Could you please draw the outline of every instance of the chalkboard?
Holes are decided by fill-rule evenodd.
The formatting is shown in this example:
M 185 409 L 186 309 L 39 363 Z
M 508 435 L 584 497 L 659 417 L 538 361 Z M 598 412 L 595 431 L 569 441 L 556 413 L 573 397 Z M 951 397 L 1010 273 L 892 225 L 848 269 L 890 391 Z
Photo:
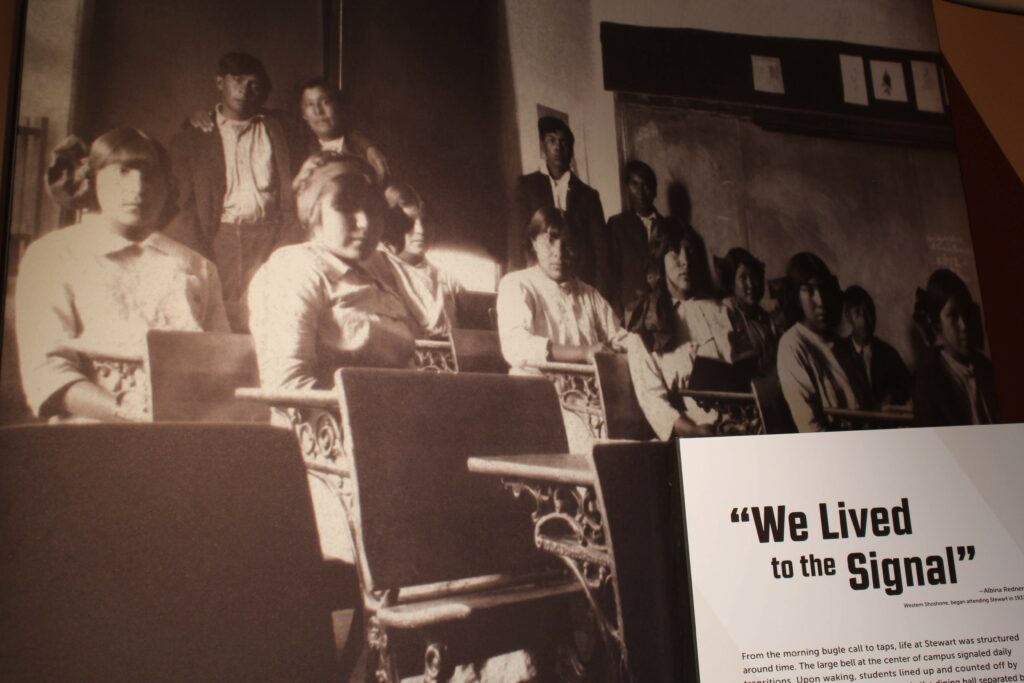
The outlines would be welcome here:
M 657 209 L 690 222 L 704 238 L 710 255 L 722 256 L 733 246 L 745 247 L 766 263 L 768 278 L 783 276 L 787 260 L 798 251 L 812 251 L 824 259 L 845 287 L 858 283 L 871 293 L 878 309 L 878 336 L 893 344 L 911 367 L 915 364 L 914 350 L 920 348 L 912 324 L 914 293 L 937 267 L 950 267 L 966 281 L 977 301 L 979 289 L 957 157 L 953 150 L 829 138 L 767 130 L 735 113 L 698 110 L 679 105 L 633 101 L 619 97 L 617 103 L 621 160 L 640 159 L 652 166 L 659 180 Z

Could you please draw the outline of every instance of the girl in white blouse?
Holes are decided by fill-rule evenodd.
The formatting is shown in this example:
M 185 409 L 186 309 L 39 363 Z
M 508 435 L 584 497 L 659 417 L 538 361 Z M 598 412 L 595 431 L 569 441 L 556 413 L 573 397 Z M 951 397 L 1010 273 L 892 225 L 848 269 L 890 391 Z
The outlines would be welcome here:
M 75 348 L 141 355 L 147 330 L 229 331 L 216 267 L 204 257 L 158 232 L 166 219 L 171 177 L 166 153 L 159 144 L 137 129 L 119 128 L 101 135 L 88 149 L 75 138 L 55 150 L 55 162 L 48 171 L 48 186 L 54 198 L 66 208 L 86 211 L 80 223 L 47 234 L 29 246 L 20 266 L 15 295 L 17 344 L 24 391 L 34 414 L 46 418 L 77 417 L 104 420 L 138 419 L 130 406 L 122 405 L 123 395 L 114 395 L 91 380 Z
M 838 327 L 842 314 L 842 291 L 836 278 L 821 258 L 811 252 L 802 252 L 792 256 L 787 265 L 787 273 L 781 293 L 781 305 L 791 326 L 780 339 L 777 354 L 777 371 L 782 391 L 798 432 L 824 431 L 829 427 L 824 408 L 858 409 L 859 405 L 848 377 L 833 352 Z
M 635 333 L 629 348 L 629 364 L 635 392 L 640 406 L 656 435 L 661 439 L 711 434 L 708 424 L 717 416 L 703 411 L 692 401 L 686 399 L 679 393 L 687 388 L 696 357 L 701 356 L 729 362 L 733 359 L 730 339 L 732 328 L 726 307 L 710 297 L 711 278 L 702 240 L 692 227 L 667 224 L 652 243 L 648 268 L 649 291 L 632 306 L 627 317 L 627 328 Z
M 531 373 L 531 367 L 546 362 L 591 363 L 595 353 L 602 351 L 623 351 L 626 335 L 609 304 L 596 289 L 576 278 L 573 269 L 573 247 L 564 212 L 551 208 L 542 208 L 535 213 L 528 227 L 528 245 L 533 266 L 506 274 L 499 283 L 497 298 L 498 329 L 502 353 L 515 374 Z

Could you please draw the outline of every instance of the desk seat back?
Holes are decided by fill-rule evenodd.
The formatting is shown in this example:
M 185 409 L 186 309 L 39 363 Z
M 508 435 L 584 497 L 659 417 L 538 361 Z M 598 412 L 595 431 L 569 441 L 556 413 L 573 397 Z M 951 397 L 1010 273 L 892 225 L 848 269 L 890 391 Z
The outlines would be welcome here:
M 797 430 L 781 387 L 777 373 L 773 372 L 765 376 L 756 378 L 751 382 L 751 386 L 761 418 L 765 434 L 774 434 L 795 433 Z
M 690 672 L 685 672 L 684 663 L 694 661 L 686 567 L 684 560 L 685 545 L 681 529 L 681 506 L 675 442 L 622 442 L 595 444 L 593 458 L 598 483 L 598 500 L 602 508 L 614 565 L 614 588 L 630 665 L 637 683 L 690 680 Z
M 498 333 L 492 330 L 453 329 L 451 334 L 453 347 L 459 372 L 496 373 L 507 374 L 509 367 L 501 352 L 500 343 Z
M 604 413 L 608 439 L 648 440 L 656 438 L 639 404 L 632 382 L 628 361 L 626 354 L 599 353 L 594 356 L 598 386 Z
M 252 336 L 237 334 L 151 330 L 147 335 L 147 360 L 153 421 L 225 422 L 258 423 L 269 422 L 269 409 L 260 403 L 235 400 L 234 389 L 244 387 L 259 387 L 260 381 Z
M 496 294 L 492 292 L 477 292 L 465 290 L 460 292 L 457 301 L 457 318 L 459 327 L 465 329 L 496 330 L 494 311 L 496 304 Z
M 264 425 L 40 425 L 0 430 L 0 636 L 0 680 L 324 680 L 334 663 L 329 606 L 318 597 L 322 563 L 305 473 L 293 435 Z
M 566 452 L 567 443 L 555 388 L 546 378 L 477 374 L 428 374 L 411 371 L 344 368 L 337 375 L 345 450 L 354 464 L 354 499 L 358 519 L 357 542 L 366 590 L 399 588 L 494 574 L 526 571 L 548 565 L 533 544 L 529 502 L 514 499 L 497 481 L 468 472 L 466 461 L 471 456 Z

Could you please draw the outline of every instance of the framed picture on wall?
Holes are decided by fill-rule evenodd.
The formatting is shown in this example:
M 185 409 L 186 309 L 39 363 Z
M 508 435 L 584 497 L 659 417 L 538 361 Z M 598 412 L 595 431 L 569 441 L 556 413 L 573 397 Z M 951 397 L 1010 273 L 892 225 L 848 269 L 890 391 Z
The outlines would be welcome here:
M 870 65 L 871 79 L 873 96 L 876 100 L 894 102 L 908 102 L 908 96 L 904 73 L 904 65 L 898 62 L 871 60 Z

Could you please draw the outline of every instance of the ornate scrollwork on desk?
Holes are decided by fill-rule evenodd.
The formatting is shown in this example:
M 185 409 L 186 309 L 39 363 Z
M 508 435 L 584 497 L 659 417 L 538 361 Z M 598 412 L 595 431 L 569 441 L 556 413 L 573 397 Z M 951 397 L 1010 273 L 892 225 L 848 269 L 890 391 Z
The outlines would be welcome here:
M 388 632 L 377 616 L 370 616 L 366 628 L 366 641 L 368 646 L 376 655 L 377 660 L 374 675 L 375 683 L 398 683 L 399 679 L 396 659 L 390 648 Z
M 613 566 L 610 552 L 607 546 L 602 514 L 593 487 L 544 482 L 503 479 L 501 484 L 518 499 L 525 491 L 532 499 L 535 507 L 531 515 L 534 525 L 534 540 L 537 547 L 561 560 L 580 583 L 606 646 L 610 652 L 617 652 L 624 665 L 626 651 L 610 582 Z
M 308 468 L 327 481 L 335 488 L 350 515 L 354 509 L 352 497 L 353 493 L 353 486 L 350 475 L 351 469 L 350 462 L 343 449 L 341 431 L 337 415 L 329 409 L 292 405 L 285 409 L 300 446 L 300 450 Z
M 712 426 L 716 435 L 741 435 L 758 434 L 763 432 L 760 415 L 754 395 L 735 392 L 697 391 L 683 391 L 681 395 L 695 402 L 700 409 L 710 413 L 714 412 L 716 416 Z
M 576 416 L 586 427 L 593 439 L 606 438 L 606 429 L 604 413 L 597 384 L 596 373 L 591 365 L 559 363 L 548 363 L 536 367 L 552 381 L 556 388 L 562 410 Z
M 143 421 L 150 420 L 152 412 L 149 400 L 148 378 L 143 360 L 110 358 L 99 356 L 85 356 L 86 374 L 96 384 L 117 397 L 118 403 L 126 414 Z
M 415 343 L 414 360 L 416 369 L 423 372 L 446 373 L 453 373 L 457 372 L 456 360 L 450 342 L 446 341 L 419 340 Z

